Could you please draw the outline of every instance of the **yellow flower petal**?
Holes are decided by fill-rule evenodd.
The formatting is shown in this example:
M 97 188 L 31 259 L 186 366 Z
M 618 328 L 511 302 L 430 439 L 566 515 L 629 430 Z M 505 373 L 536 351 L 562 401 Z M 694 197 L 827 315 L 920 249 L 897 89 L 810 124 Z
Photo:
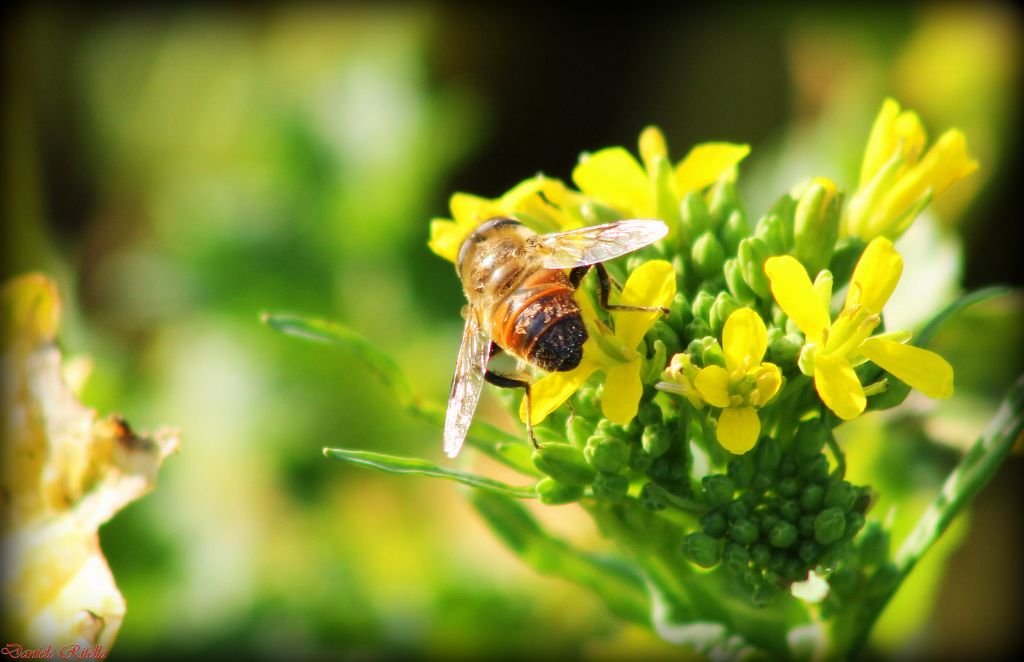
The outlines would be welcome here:
M 643 387 L 640 377 L 641 362 L 638 357 L 627 363 L 618 363 L 607 369 L 606 379 L 601 399 L 602 411 L 605 417 L 614 423 L 621 425 L 627 425 L 637 415 L 638 407 L 643 391 Z
M 860 415 L 866 407 L 866 399 L 863 389 L 852 366 L 846 358 L 822 354 L 817 356 L 815 362 L 814 380 L 816 389 L 823 402 L 842 419 L 851 420 Z
M 584 352 L 582 362 L 574 369 L 567 372 L 553 372 L 531 384 L 532 416 L 532 423 L 536 425 L 562 404 L 601 366 Z M 526 402 L 525 397 L 521 403 L 519 415 L 522 421 L 526 422 Z
M 680 196 L 688 192 L 701 190 L 717 181 L 727 170 L 740 162 L 750 151 L 750 146 L 730 143 L 704 143 L 694 147 L 676 167 L 674 173 L 677 190 Z
M 902 258 L 894 248 L 891 241 L 883 237 L 877 237 L 871 241 L 863 253 L 854 270 L 845 306 L 847 308 L 859 303 L 872 313 L 880 313 L 894 290 L 902 274 L 903 264 Z
M 467 232 L 492 215 L 491 211 L 495 206 L 490 200 L 470 194 L 462 193 L 454 193 L 451 198 L 449 204 L 453 217 L 459 225 L 465 227 Z
M 730 371 L 739 368 L 746 370 L 760 363 L 767 349 L 767 333 L 765 325 L 761 317 L 753 310 L 746 308 L 742 308 L 733 312 L 726 321 L 723 331 L 723 349 L 727 366 Z
M 883 103 L 882 107 L 872 127 L 865 152 L 860 177 L 860 187 L 864 187 L 893 155 L 894 151 L 898 148 L 895 127 L 895 122 L 900 112 L 900 105 L 894 100 L 888 97 Z
M 718 421 L 717 431 L 716 435 L 719 442 L 725 449 L 735 454 L 743 454 L 753 448 L 758 439 L 761 428 L 759 417 L 753 407 L 730 407 L 722 411 Z
M 651 209 L 651 195 L 647 177 L 640 165 L 630 153 L 619 146 L 600 150 L 581 161 L 573 171 L 572 178 L 582 192 L 615 208 L 642 216 Z
M 824 332 L 830 325 L 828 309 L 818 296 L 803 266 L 792 256 L 770 257 L 765 264 L 765 271 L 770 280 L 772 293 L 775 299 L 783 310 L 804 334 L 810 342 L 821 344 Z
M 758 396 L 756 406 L 761 407 L 771 401 L 780 390 L 782 382 L 781 372 L 778 366 L 769 362 L 763 362 L 756 374 L 756 387 Z
M 669 307 L 675 295 L 676 285 L 676 276 L 671 264 L 664 260 L 650 260 L 637 267 L 629 276 L 619 299 L 619 304 L 624 305 L 655 307 Z M 615 327 L 615 335 L 624 346 L 634 349 L 641 341 L 646 333 L 663 314 L 656 312 L 649 312 L 622 311 L 614 313 Z
M 729 373 L 722 367 L 715 365 L 711 365 L 701 369 L 694 380 L 694 384 L 704 399 L 711 405 L 722 408 L 726 408 L 730 406 L 729 382 Z
M 954 376 L 952 366 L 938 354 L 921 348 L 903 344 L 875 336 L 864 341 L 859 348 L 860 353 L 876 364 L 912 387 L 933 398 L 949 398 L 953 393 Z
M 657 127 L 649 126 L 642 131 L 639 140 L 639 149 L 645 168 L 649 171 L 653 170 L 652 165 L 658 157 L 667 158 L 668 156 L 666 141 L 662 132 Z
M 461 245 L 471 230 L 469 226 L 463 226 L 451 221 L 440 219 L 433 219 L 430 225 L 430 238 L 428 244 L 429 248 L 437 255 L 453 263 L 456 261 Z

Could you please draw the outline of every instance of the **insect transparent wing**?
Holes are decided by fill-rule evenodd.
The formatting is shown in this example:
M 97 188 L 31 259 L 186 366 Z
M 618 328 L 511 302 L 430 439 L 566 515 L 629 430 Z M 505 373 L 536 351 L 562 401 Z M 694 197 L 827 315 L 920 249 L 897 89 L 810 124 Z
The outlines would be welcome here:
M 444 453 L 451 458 L 456 457 L 464 442 L 481 393 L 489 357 L 490 341 L 490 334 L 480 327 L 480 323 L 475 311 L 469 310 L 457 361 L 446 413 L 444 432 Z
M 579 267 L 606 261 L 637 250 L 662 238 L 668 233 L 668 227 L 660 220 L 633 219 L 607 224 L 587 227 L 564 232 L 537 236 L 529 238 L 543 258 L 542 267 L 550 269 L 562 269 Z

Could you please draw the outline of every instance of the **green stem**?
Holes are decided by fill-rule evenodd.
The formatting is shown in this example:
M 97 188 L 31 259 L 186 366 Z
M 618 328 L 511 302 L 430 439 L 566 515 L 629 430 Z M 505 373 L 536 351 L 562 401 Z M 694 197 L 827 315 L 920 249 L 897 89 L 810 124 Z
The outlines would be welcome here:
M 837 637 L 837 651 L 849 647 L 848 657 L 854 657 L 866 643 L 871 629 L 890 600 L 913 569 L 917 562 L 992 478 L 1013 447 L 1024 436 L 1024 377 L 1020 377 L 1011 389 L 985 432 L 976 442 L 948 477 L 940 492 L 897 551 L 892 562 L 880 568 L 868 582 L 862 602 L 851 610 L 850 616 L 836 623 L 836 632 L 841 633 L 845 630 L 851 634 L 845 637 Z

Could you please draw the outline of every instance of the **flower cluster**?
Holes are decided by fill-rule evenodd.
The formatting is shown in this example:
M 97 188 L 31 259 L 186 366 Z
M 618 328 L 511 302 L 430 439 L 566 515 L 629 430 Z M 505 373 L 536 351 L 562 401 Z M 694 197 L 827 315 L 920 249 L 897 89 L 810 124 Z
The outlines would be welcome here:
M 787 193 L 753 223 L 736 190 L 738 169 L 749 150 L 745 145 L 710 143 L 696 146 L 678 163 L 671 162 L 663 135 L 653 127 L 640 134 L 639 159 L 619 146 L 584 155 L 571 176 L 577 189 L 542 175 L 529 179 L 494 201 L 458 193 L 451 201 L 452 218 L 432 222 L 430 247 L 452 262 L 464 238 L 483 221 L 496 216 L 512 216 L 538 233 L 548 233 L 629 218 L 661 218 L 670 228 L 665 239 L 607 267 L 625 283 L 610 303 L 671 310 L 669 314 L 601 309 L 587 281 L 575 292 L 588 334 L 578 367 L 541 376 L 531 386 L 532 409 L 514 393 L 508 396 L 524 421 L 532 420 L 542 441 L 531 460 L 542 476 L 535 489 L 544 504 L 583 502 L 623 546 L 652 548 L 651 536 L 674 536 L 675 563 L 717 569 L 754 605 L 765 605 L 813 570 L 825 576 L 840 569 L 842 557 L 866 522 L 870 488 L 849 484 L 832 429 L 870 409 L 897 404 L 881 396 L 898 384 L 914 388 L 933 398 L 948 398 L 953 392 L 953 368 L 937 354 L 910 344 L 911 333 L 885 329 L 883 309 L 900 280 L 903 262 L 893 244 L 928 202 L 976 168 L 959 131 L 946 132 L 926 154 L 920 120 L 886 100 L 868 141 L 859 184 L 848 201 L 838 183 L 816 177 Z M 646 515 L 661 524 L 638 524 Z

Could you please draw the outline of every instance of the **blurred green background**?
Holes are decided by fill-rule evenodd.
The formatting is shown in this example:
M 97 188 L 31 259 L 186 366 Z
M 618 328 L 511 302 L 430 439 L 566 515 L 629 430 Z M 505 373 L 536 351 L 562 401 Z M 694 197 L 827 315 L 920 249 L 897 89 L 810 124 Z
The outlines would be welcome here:
M 258 323 L 261 310 L 285 310 L 335 319 L 370 337 L 405 366 L 420 394 L 444 402 L 460 336 L 462 296 L 453 269 L 426 249 L 428 220 L 448 213 L 447 198 L 456 189 L 493 197 L 539 171 L 567 180 L 579 152 L 619 143 L 631 148 L 647 123 L 662 126 L 678 159 L 696 141 L 729 140 L 753 145 L 740 182 L 755 216 L 777 195 L 808 176 L 828 175 L 852 190 L 871 121 L 886 94 L 919 111 L 933 138 L 950 125 L 962 128 L 982 169 L 934 207 L 932 243 L 918 242 L 919 285 L 926 290 L 934 251 L 951 252 L 949 281 L 970 288 L 995 283 L 1023 285 L 1013 183 L 1020 179 L 1020 13 L 1009 4 L 905 5 L 853 11 L 817 6 L 615 14 L 470 9 L 414 3 L 251 9 L 72 10 L 53 7 L 10 11 L 4 22 L 4 274 L 41 268 L 59 279 L 67 307 L 62 339 L 67 353 L 92 360 L 82 399 L 102 412 L 122 412 L 138 429 L 180 428 L 183 450 L 165 464 L 158 490 L 102 528 L 102 544 L 129 607 L 114 657 L 231 653 L 257 658 L 371 657 L 406 652 L 458 655 L 491 650 L 613 657 L 618 653 L 672 653 L 649 634 L 620 624 L 585 590 L 527 570 L 482 527 L 453 485 L 370 474 L 323 459 L 322 446 L 345 446 L 441 460 L 439 431 L 404 416 L 361 363 L 330 350 L 279 335 Z M 946 580 L 935 586 L 924 629 L 887 644 L 949 654 L 1002 650 L 1018 635 L 1021 461 L 1018 454 L 985 493 Z M 989 415 L 1004 386 L 1021 370 L 1020 337 L 1001 329 L 1002 355 L 974 344 L 960 350 L 957 372 L 975 370 L 980 413 Z M 569 506 L 540 513 L 552 527 L 587 546 L 602 545 L 591 525 Z M 979 429 L 970 417 L 950 416 L 935 438 L 963 444 Z M 485 396 L 480 416 L 507 422 L 492 396 Z M 479 457 L 459 460 L 491 471 Z

